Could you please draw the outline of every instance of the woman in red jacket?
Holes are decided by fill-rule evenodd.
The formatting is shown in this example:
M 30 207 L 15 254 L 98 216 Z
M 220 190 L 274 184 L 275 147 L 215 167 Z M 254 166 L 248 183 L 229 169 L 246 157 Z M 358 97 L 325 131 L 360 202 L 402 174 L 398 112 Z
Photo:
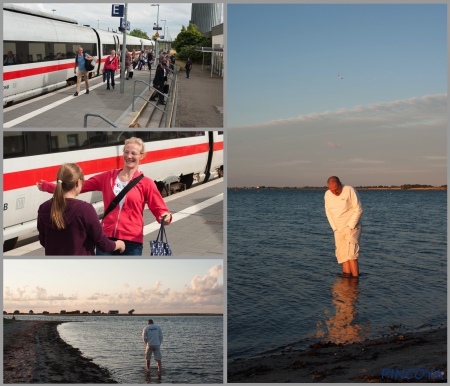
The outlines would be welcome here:
M 105 61 L 103 69 L 103 72 L 106 72 L 107 86 L 107 90 L 110 90 L 110 77 L 111 79 L 111 85 L 114 90 L 115 85 L 115 81 L 114 79 L 115 75 L 115 71 L 119 70 L 118 69 L 118 57 L 116 56 L 116 52 L 115 50 L 111 50 L 111 54 L 110 55 Z
M 143 243 L 143 211 L 146 203 L 158 222 L 164 220 L 167 225 L 172 221 L 172 217 L 166 205 L 153 180 L 144 176 L 126 195 L 121 201 L 103 220 L 103 232 L 112 240 L 123 240 L 126 248 L 122 255 L 142 255 Z M 102 191 L 105 212 L 111 202 L 130 181 L 142 174 L 138 169 L 139 162 L 144 158 L 145 154 L 144 142 L 139 138 L 133 137 L 126 140 L 123 152 L 124 165 L 123 169 L 117 169 L 101 173 L 90 178 L 84 182 L 81 193 L 93 191 Z M 56 184 L 43 181 L 37 184 L 38 189 L 52 194 Z M 117 253 L 104 253 L 97 248 L 96 255 L 109 255 Z

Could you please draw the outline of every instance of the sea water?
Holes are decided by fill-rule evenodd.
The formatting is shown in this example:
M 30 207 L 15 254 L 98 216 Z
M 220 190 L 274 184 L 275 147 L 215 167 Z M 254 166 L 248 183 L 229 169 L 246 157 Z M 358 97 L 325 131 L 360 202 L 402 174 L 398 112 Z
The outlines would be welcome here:
M 273 351 L 279 352 L 289 346 L 293 349 L 305 348 L 314 341 L 329 341 L 337 343 L 350 343 L 394 333 L 425 329 L 445 325 L 447 320 L 447 191 L 359 191 L 363 208 L 359 279 L 343 278 L 341 265 L 337 263 L 334 253 L 334 237 L 324 211 L 324 190 L 244 190 L 228 191 L 227 315 L 228 335 L 228 360 L 257 355 Z
M 154 322 L 161 327 L 164 338 L 161 346 L 162 362 L 162 376 L 158 378 L 156 363 L 152 356 L 150 373 L 145 371 L 145 346 L 142 340 L 142 330 L 147 324 L 148 316 L 24 316 L 20 315 L 16 319 L 51 320 L 63 320 L 68 322 L 58 325 L 58 331 L 63 340 L 80 350 L 84 356 L 90 358 L 97 364 L 108 369 L 115 380 L 121 383 L 131 384 L 136 383 L 187 383 L 198 384 L 223 382 L 223 316 L 161 316 L 153 317 Z

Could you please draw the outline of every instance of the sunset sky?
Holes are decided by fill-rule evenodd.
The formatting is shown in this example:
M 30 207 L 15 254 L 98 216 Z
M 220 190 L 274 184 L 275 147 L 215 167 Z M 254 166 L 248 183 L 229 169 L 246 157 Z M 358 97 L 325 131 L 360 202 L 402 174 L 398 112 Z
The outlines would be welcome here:
M 99 310 L 106 312 L 110 310 L 118 310 L 123 314 L 134 308 L 136 313 L 176 313 L 183 312 L 200 313 L 223 313 L 223 260 L 217 260 L 101 260 L 80 259 L 76 260 L 7 260 L 3 262 L 4 269 L 3 274 L 4 294 L 3 311 L 12 312 L 17 309 L 25 313 L 32 309 L 35 313 L 45 311 L 54 312 L 74 310 L 86 311 Z
M 337 175 L 349 185 L 398 185 L 411 183 L 445 185 L 447 180 L 447 4 L 229 4 L 228 9 L 228 106 L 227 110 L 229 186 L 324 186 L 329 175 Z M 242 65 L 255 58 L 258 64 Z

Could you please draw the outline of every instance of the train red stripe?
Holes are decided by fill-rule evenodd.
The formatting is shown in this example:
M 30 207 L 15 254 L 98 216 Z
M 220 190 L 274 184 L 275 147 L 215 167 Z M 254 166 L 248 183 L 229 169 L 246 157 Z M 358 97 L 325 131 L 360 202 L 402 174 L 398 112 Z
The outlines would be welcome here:
M 60 71 L 64 71 L 74 68 L 74 61 L 69 63 L 52 65 L 51 66 L 39 67 L 17 70 L 16 71 L 4 72 L 3 77 L 4 81 L 21 78 L 37 75 L 55 72 Z M 102 59 L 101 62 L 105 62 L 105 59 Z
M 6 173 L 3 178 L 4 187 L 4 191 L 22 188 L 30 186 L 41 180 L 54 181 L 60 165 L 27 170 L 18 172 Z M 209 143 L 200 144 L 152 151 L 148 152 L 146 157 L 139 163 L 145 164 L 183 157 L 208 152 L 209 148 Z M 123 166 L 123 160 L 122 156 L 115 156 L 101 159 L 79 162 L 76 163 L 82 168 L 85 175 L 99 173 L 107 170 L 119 168 Z M 213 145 L 215 151 L 223 149 L 223 142 L 217 142 Z

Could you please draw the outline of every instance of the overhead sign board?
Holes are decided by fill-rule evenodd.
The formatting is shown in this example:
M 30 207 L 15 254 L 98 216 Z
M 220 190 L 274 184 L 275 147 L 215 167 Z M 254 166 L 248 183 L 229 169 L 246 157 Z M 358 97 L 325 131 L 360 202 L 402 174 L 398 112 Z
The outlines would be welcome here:
M 124 13 L 124 5 L 114 4 L 112 6 L 112 11 L 111 16 L 114 17 L 123 17 Z

